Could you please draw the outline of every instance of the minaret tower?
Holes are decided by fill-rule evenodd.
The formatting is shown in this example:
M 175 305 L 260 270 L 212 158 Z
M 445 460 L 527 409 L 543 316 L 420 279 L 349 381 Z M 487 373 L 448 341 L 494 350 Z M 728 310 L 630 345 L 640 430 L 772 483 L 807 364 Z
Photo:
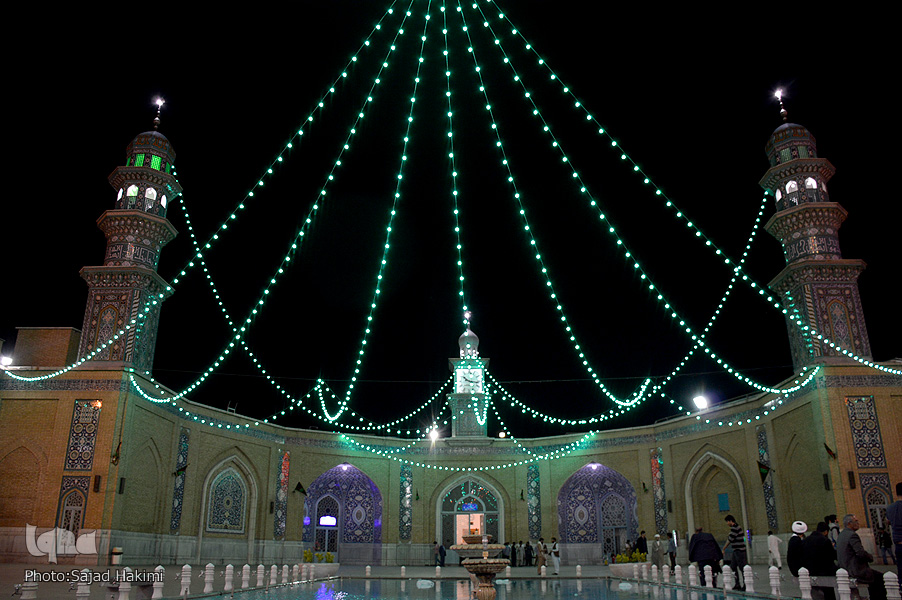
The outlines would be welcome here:
M 96 223 L 108 239 L 103 266 L 84 267 L 80 273 L 89 288 L 78 358 L 83 358 L 108 341 L 129 323 L 130 327 L 91 360 L 120 362 L 142 371 L 151 370 L 161 302 L 170 295 L 170 286 L 156 272 L 162 247 L 174 238 L 177 232 L 166 217 L 167 205 L 183 191 L 172 173 L 175 154 L 168 139 L 157 131 L 160 121 L 158 111 L 153 130 L 139 134 L 127 148 L 126 166 L 118 166 L 108 178 L 117 195 L 114 208 L 103 213 Z M 149 302 L 150 309 L 144 318 L 138 318 Z
M 468 327 L 459 339 L 460 358 L 449 359 L 449 365 L 454 374 L 454 392 L 446 395 L 452 414 L 452 438 L 483 438 L 487 437 L 487 418 L 489 397 L 485 389 L 485 370 L 489 363 L 489 359 L 479 357 L 478 347 L 479 339 Z
M 814 336 L 813 332 L 820 333 L 841 347 L 863 357 L 870 357 L 870 349 L 857 281 L 859 275 L 866 265 L 863 260 L 842 258 L 837 232 L 848 213 L 839 203 L 829 201 L 827 183 L 836 170 L 829 161 L 817 156 L 815 138 L 804 126 L 785 122 L 772 135 L 765 148 L 771 166 L 759 184 L 774 195 L 777 211 L 766 225 L 767 231 L 782 242 L 787 265 L 770 284 L 771 289 L 782 296 L 785 308 L 814 331 L 804 331 L 787 319 L 794 366 L 798 369 L 804 365 L 842 362 L 850 360 Z M 784 108 L 781 113 L 786 122 L 786 112 Z

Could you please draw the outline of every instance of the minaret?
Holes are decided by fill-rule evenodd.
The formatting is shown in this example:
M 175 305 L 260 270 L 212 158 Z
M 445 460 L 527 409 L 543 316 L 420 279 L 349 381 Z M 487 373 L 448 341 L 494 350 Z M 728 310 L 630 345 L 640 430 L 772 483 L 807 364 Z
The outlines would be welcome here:
M 96 223 L 108 239 L 103 266 L 85 267 L 79 272 L 89 288 L 78 358 L 84 358 L 128 325 L 132 326 L 91 360 L 120 362 L 141 370 L 150 370 L 152 365 L 161 303 L 170 293 L 169 285 L 156 273 L 161 248 L 175 237 L 176 230 L 166 217 L 168 203 L 183 191 L 172 173 L 175 154 L 168 139 L 157 131 L 160 122 L 158 111 L 153 130 L 139 134 L 128 146 L 125 166 L 118 166 L 108 178 L 117 195 L 114 208 L 103 213 Z M 151 307 L 145 318 L 139 320 L 139 315 L 149 302 Z
M 489 359 L 479 357 L 478 347 L 479 339 L 468 327 L 459 339 L 460 358 L 449 359 L 449 365 L 454 373 L 454 392 L 447 395 L 448 402 L 452 413 L 452 437 L 487 437 L 488 395 L 485 390 L 485 370 L 489 363 Z
M 761 186 L 773 194 L 776 202 L 776 212 L 766 225 L 767 231 L 782 242 L 787 265 L 769 285 L 772 290 L 780 295 L 789 313 L 797 315 L 803 323 L 843 348 L 863 357 L 870 357 L 870 349 L 857 281 L 859 275 L 866 265 L 862 260 L 842 258 L 837 232 L 848 214 L 841 205 L 828 199 L 827 183 L 836 170 L 829 161 L 817 156 L 815 137 L 801 125 L 786 122 L 775 130 L 765 148 L 771 166 L 760 182 Z M 849 359 L 787 319 L 793 362 L 796 368 L 815 363 L 841 362 Z M 785 121 L 787 111 L 781 110 Z

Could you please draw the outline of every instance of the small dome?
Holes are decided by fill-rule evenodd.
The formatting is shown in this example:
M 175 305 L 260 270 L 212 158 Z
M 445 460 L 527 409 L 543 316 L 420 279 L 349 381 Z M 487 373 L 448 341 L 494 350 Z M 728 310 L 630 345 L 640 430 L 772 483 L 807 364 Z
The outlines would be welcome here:
M 175 162 L 176 155 L 169 140 L 157 130 L 142 132 L 131 142 L 127 148 L 127 156 L 133 157 L 139 154 L 147 154 L 159 156 L 165 162 L 171 165 Z
M 463 358 L 478 357 L 478 351 L 479 339 L 468 327 L 467 330 L 460 336 L 458 341 L 460 352 L 460 357 Z
M 803 126 L 792 123 L 784 123 L 775 130 L 766 145 L 765 149 L 770 165 L 775 166 L 799 158 L 816 158 L 816 141 L 813 135 Z

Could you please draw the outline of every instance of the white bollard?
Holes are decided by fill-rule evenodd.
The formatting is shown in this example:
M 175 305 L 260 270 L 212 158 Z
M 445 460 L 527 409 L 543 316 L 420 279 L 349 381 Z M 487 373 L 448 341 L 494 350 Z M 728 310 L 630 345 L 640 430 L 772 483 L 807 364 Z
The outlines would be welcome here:
M 186 564 L 182 567 L 180 587 L 179 595 L 183 597 L 187 597 L 190 593 L 191 573 L 191 565 Z
M 21 585 L 20 590 L 20 598 L 23 600 L 36 600 L 37 597 L 38 583 L 34 582 L 26 582 Z
M 296 563 L 292 568 L 292 579 L 293 583 L 298 581 L 300 566 Z
M 651 570 L 651 580 L 655 583 L 659 582 L 658 581 L 658 569 L 657 565 L 652 565 Z
M 436 578 L 440 578 L 441 576 L 441 566 L 439 565 L 438 564 L 435 568 L 435 576 Z
M 80 578 L 77 585 L 76 594 L 76 600 L 87 600 L 90 596 L 91 571 L 86 568 L 81 570 L 80 574 Z M 154 585 L 155 592 L 157 584 L 155 580 Z M 159 586 L 162 587 L 162 581 Z
M 851 592 L 848 572 L 844 569 L 841 568 L 837 570 L 836 575 L 837 587 L 839 600 L 851 600 Z M 800 571 L 800 578 L 801 576 L 801 568 Z
M 373 574 L 373 567 L 372 567 L 368 565 L 366 567 L 366 576 L 368 577 Z
M 581 578 L 582 574 L 582 569 L 581 565 L 577 565 L 576 568 L 576 576 L 577 578 Z
M 691 565 L 688 567 L 689 579 L 689 585 L 694 587 L 698 585 L 698 571 L 696 565 Z
M 547 569 L 545 565 L 542 565 L 540 575 L 542 578 L 546 577 L 546 575 Z
M 230 564 L 225 567 L 224 585 L 223 592 L 229 592 L 233 591 L 233 587 L 234 569 L 233 565 Z
M 131 569 L 128 567 L 123 568 L 123 578 L 119 584 L 118 600 L 129 600 L 132 585 L 130 579 L 128 579 L 128 574 L 131 573 Z
M 277 585 L 278 575 L 278 569 L 276 565 L 272 565 L 270 569 L 268 584 L 271 587 Z
M 647 580 L 648 578 L 648 565 L 644 563 L 642 563 L 641 568 L 641 579 L 643 580 Z
M 733 572 L 731 568 L 725 568 L 722 573 L 723 589 L 727 591 L 733 590 L 735 585 L 734 576 Z
M 900 595 L 899 579 L 896 574 L 889 571 L 884 574 L 884 582 L 887 596 L 887 600 L 898 600 L 902 599 L 902 595 Z M 899 559 L 897 555 L 897 562 Z
M 400 568 L 401 576 L 402 578 L 406 577 L 406 568 L 405 566 L 401 566 Z
M 249 586 L 250 578 L 250 568 L 249 564 L 245 564 L 242 568 L 242 579 L 241 588 L 246 590 Z
M 289 568 L 287 564 L 283 565 L 282 569 L 281 578 L 281 583 L 285 585 L 288 581 Z
M 508 564 L 505 568 L 505 576 L 506 578 L 510 578 L 511 574 L 511 566 L 509 565 Z
M 714 575 L 712 567 L 710 565 L 706 565 L 703 570 L 705 579 L 705 586 L 709 588 L 714 588 Z
M 754 587 L 754 574 L 750 565 L 746 565 L 743 569 L 743 583 L 746 592 L 751 594 L 755 592 Z
M 205 567 L 204 577 L 205 585 L 203 593 L 205 594 L 209 594 L 213 592 L 214 570 L 214 566 L 212 563 L 208 563 Z
M 634 563 L 632 566 L 633 578 L 635 579 L 639 579 L 639 565 Z
M 768 570 L 771 589 L 771 595 L 780 597 L 780 576 L 779 569 L 775 566 L 771 566 Z
M 674 569 L 674 574 L 675 582 L 678 586 L 683 584 L 682 575 L 682 567 L 678 564 Z
M 663 583 L 668 584 L 669 584 L 670 580 L 670 569 L 666 566 L 665 565 L 662 569 L 662 577 Z
M 161 600 L 163 597 L 163 593 L 165 574 L 165 569 L 161 564 L 154 568 L 155 578 L 152 584 L 152 600 Z
M 406 580 L 401 580 L 400 585 L 400 590 L 402 593 L 406 591 Z
M 311 580 L 315 579 L 316 575 L 316 564 L 314 563 L 310 563 L 308 571 L 310 581 Z
M 577 582 L 577 595 L 581 595 L 583 591 L 583 586 L 582 581 L 578 579 Z M 510 583 L 507 584 L 510 585 Z
M 265 569 L 264 565 L 260 564 L 257 568 L 256 573 L 256 578 L 255 587 L 264 587 L 265 583 L 264 576 Z
M 809 571 L 803 567 L 798 570 L 798 582 L 802 600 L 811 600 L 811 590 L 812 586 Z

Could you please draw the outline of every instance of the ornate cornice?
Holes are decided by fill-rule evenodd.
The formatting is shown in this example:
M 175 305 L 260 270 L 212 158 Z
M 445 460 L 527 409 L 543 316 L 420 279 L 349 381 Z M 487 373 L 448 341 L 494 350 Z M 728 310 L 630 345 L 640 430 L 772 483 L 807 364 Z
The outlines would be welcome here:
M 812 283 L 841 283 L 848 284 L 855 283 L 860 274 L 866 267 L 866 263 L 859 259 L 833 259 L 829 260 L 804 260 L 786 266 L 768 285 L 774 292 L 781 293 L 790 290 L 801 284 Z
M 759 182 L 759 185 L 768 190 L 772 190 L 788 178 L 799 175 L 815 173 L 819 174 L 825 183 L 835 174 L 835 168 L 827 159 L 821 158 L 798 158 L 787 162 L 773 166 L 768 170 Z
M 140 266 L 93 266 L 82 268 L 79 274 L 92 288 L 129 288 L 143 290 L 153 294 L 163 293 L 168 297 L 172 292 L 168 291 L 169 285 L 162 277 L 153 270 Z
M 97 225 L 104 233 L 108 240 L 114 235 L 125 236 L 131 235 L 138 238 L 146 244 L 154 243 L 157 251 L 163 246 L 172 240 L 177 234 L 175 227 L 165 218 L 142 211 L 136 210 L 116 210 L 106 210 L 97 221 Z
M 148 167 L 127 166 L 119 166 L 109 175 L 108 180 L 111 186 L 117 190 L 126 187 L 127 183 L 139 181 L 148 182 L 168 191 L 173 197 L 182 192 L 181 186 L 172 175 L 159 170 Z
M 775 213 L 764 227 L 771 235 L 783 242 L 794 232 L 808 228 L 832 228 L 834 232 L 827 232 L 835 235 L 849 213 L 838 203 L 832 202 L 807 202 Z

